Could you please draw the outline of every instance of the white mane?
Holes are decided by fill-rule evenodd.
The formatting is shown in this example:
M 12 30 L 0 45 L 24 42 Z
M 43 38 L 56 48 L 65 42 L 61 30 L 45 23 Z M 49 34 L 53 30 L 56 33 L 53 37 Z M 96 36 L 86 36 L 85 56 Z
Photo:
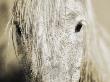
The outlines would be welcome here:
M 109 78 L 110 74 L 110 64 L 109 66 L 110 62 L 110 54 L 109 56 L 110 52 L 110 48 L 109 43 L 110 45 L 110 40 L 109 33 L 104 29 L 105 28 L 100 25 L 102 24 L 96 24 L 98 23 L 95 18 L 95 15 L 93 13 L 93 8 L 91 4 L 92 4 L 91 0 L 87 0 L 87 4 L 86 2 L 87 6 L 88 16 L 89 26 L 87 34 L 88 38 L 87 39 L 87 44 L 88 42 L 87 47 L 88 53 L 91 59 L 91 61 L 95 64 L 97 71 L 98 69 L 99 75 L 103 78 L 101 79 L 105 82 L 109 82 L 110 80 Z

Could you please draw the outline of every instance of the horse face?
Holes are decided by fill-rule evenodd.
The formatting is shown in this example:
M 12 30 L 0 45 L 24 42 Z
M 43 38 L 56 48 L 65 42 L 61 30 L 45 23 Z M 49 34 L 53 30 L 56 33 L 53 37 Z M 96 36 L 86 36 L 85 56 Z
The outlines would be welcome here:
M 31 70 L 34 79 L 36 78 L 37 81 L 54 82 L 67 82 L 78 81 L 80 76 L 80 67 L 82 58 L 84 54 L 85 34 L 85 28 L 86 26 L 82 23 L 84 22 L 85 14 L 84 15 L 85 10 L 83 6 L 83 2 L 78 0 L 66 0 L 68 1 L 61 0 L 63 1 L 55 0 L 57 1 L 51 0 L 49 3 L 49 0 L 39 1 L 34 0 L 29 2 L 27 5 L 26 1 L 28 0 L 24 0 L 24 2 L 20 1 L 17 2 L 18 5 L 15 5 L 14 10 L 15 13 L 13 13 L 14 17 L 13 21 L 16 29 L 16 37 L 18 52 L 18 54 L 20 54 L 23 65 Z M 25 7 L 24 8 L 24 4 L 26 3 Z M 30 70 L 25 70 L 28 71 Z

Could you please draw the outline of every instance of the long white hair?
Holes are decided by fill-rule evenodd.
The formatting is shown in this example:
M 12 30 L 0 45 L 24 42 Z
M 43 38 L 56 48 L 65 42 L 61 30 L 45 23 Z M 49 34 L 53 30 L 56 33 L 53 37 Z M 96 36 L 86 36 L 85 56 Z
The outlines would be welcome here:
M 82 76 L 84 80 L 85 78 L 85 81 L 83 82 L 109 82 L 110 80 L 109 78 L 110 74 L 110 65 L 109 67 L 110 59 L 109 60 L 110 56 L 109 54 L 110 54 L 109 48 L 110 50 L 110 45 L 109 47 L 110 41 L 109 34 L 101 24 L 97 24 L 99 23 L 96 21 L 93 9 L 94 7 L 93 8 L 91 0 L 86 0 L 87 16 L 88 25 L 89 25 L 87 29 L 87 36 L 86 40 L 87 38 L 86 54 L 85 60 L 86 64 L 84 64 L 84 66 L 87 65 L 87 68 L 83 67 L 86 69 L 86 73 L 85 73 L 83 68 L 82 73 L 83 71 Z M 86 76 L 83 75 L 85 74 Z M 88 61 L 88 65 L 87 63 Z M 93 79 L 90 79 L 91 78 Z

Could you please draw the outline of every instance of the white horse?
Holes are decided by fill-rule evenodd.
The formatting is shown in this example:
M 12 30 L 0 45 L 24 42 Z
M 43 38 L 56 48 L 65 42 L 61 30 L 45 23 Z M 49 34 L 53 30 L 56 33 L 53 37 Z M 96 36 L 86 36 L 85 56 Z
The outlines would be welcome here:
M 104 81 L 109 82 L 109 70 L 109 51 L 109 47 L 107 47 L 106 42 L 107 41 L 109 42 L 107 35 L 104 34 L 108 32 L 106 32 L 100 27 L 96 27 L 96 26 L 93 14 L 90 0 L 36 0 L 15 0 L 14 3 L 11 13 L 9 24 L 7 26 L 7 30 L 10 31 L 10 38 L 12 34 L 12 40 L 14 48 L 15 54 L 16 55 L 19 62 L 19 63 L 23 69 L 25 81 L 28 82 L 106 82 Z

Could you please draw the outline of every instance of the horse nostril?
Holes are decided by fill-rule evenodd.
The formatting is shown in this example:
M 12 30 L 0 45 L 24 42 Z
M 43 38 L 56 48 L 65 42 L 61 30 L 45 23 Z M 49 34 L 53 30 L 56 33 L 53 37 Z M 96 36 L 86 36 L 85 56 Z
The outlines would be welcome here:
M 75 32 L 80 32 L 81 29 L 83 25 L 80 21 L 75 27 Z

